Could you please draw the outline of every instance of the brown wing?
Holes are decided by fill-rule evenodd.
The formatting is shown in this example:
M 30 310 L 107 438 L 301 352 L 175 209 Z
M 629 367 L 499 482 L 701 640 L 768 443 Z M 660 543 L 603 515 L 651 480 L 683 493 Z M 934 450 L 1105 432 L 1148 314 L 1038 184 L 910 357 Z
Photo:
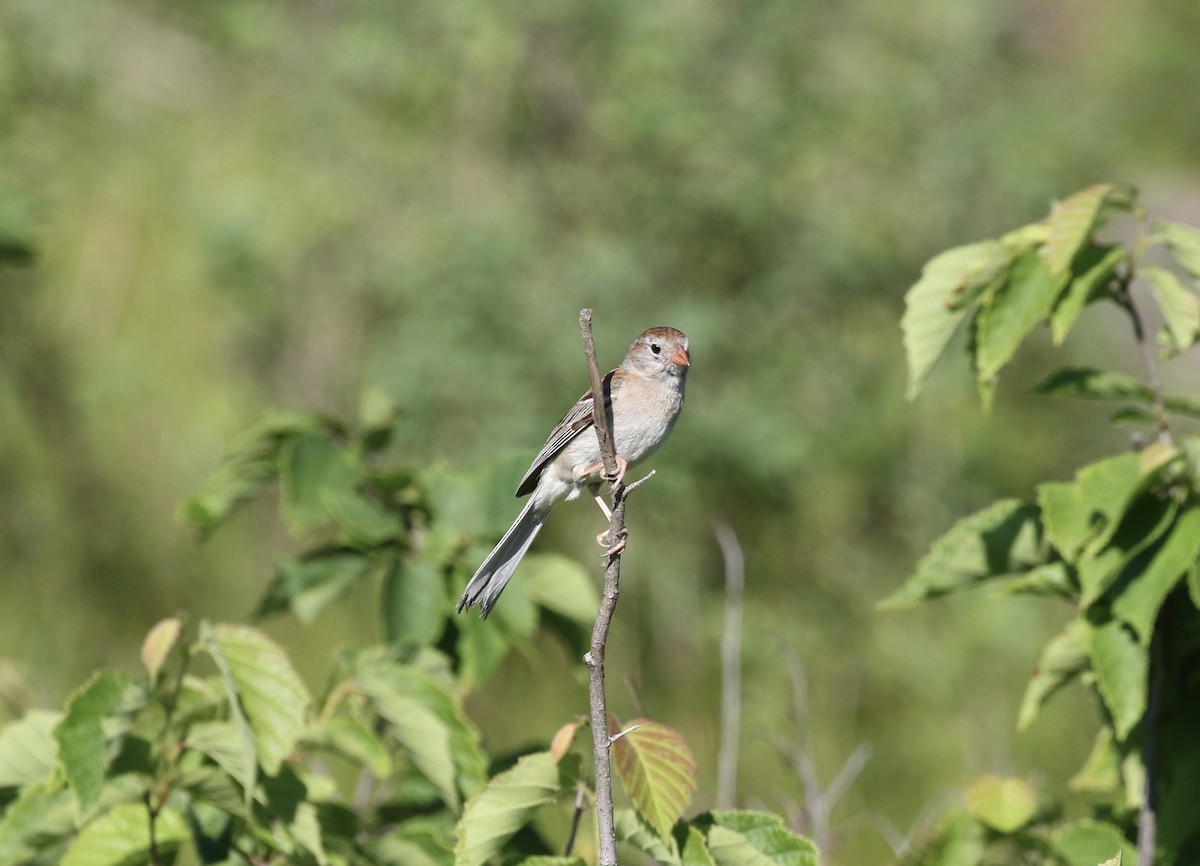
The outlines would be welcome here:
M 533 491 L 544 468 L 553 459 L 573 440 L 582 432 L 593 427 L 593 398 L 591 388 L 579 398 L 553 430 L 547 440 L 523 477 L 516 491 L 518 497 L 525 496 Z M 602 386 L 605 397 L 604 401 L 606 414 L 611 418 L 611 377 L 615 371 L 611 371 L 604 377 Z

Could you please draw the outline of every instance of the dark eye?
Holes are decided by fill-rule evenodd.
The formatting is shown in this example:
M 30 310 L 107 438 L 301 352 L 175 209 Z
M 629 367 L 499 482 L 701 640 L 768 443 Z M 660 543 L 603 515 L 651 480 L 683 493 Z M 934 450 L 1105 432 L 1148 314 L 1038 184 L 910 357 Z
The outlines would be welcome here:
M 650 348 L 653 354 L 657 355 L 661 354 L 662 350 L 660 344 L 652 342 L 650 345 Z

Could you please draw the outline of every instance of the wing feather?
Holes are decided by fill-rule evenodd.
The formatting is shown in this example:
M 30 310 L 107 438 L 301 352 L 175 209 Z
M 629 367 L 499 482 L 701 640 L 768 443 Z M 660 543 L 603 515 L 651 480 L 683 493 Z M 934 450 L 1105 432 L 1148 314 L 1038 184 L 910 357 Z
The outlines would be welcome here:
M 543 470 L 562 450 L 582 432 L 593 427 L 593 396 L 590 388 L 576 402 L 552 431 L 522 479 L 516 491 L 518 497 L 525 496 L 533 491 Z M 603 379 L 604 404 L 606 413 L 611 417 L 611 379 L 614 371 L 610 371 Z

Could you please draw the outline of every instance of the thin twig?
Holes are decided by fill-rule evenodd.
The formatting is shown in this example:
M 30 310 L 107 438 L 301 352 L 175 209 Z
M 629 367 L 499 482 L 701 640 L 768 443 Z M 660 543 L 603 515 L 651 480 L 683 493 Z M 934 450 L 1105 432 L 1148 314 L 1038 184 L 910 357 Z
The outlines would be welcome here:
M 723 557 L 725 576 L 725 606 L 721 650 L 722 678 L 721 720 L 716 801 L 718 808 L 727 810 L 735 807 L 740 725 L 740 667 L 742 636 L 744 580 L 744 555 L 735 531 L 727 523 L 718 523 L 713 529 Z
M 1142 316 L 1133 298 L 1131 286 L 1146 247 L 1143 236 L 1143 220 L 1139 217 L 1137 224 L 1138 237 L 1131 261 L 1116 281 L 1115 300 L 1129 315 L 1148 386 L 1152 392 L 1157 438 L 1162 443 L 1173 444 L 1173 439 L 1169 426 L 1169 418 L 1159 375 L 1155 348 L 1146 330 Z
M 571 857 L 578 830 L 580 824 L 585 803 L 585 786 L 581 784 L 577 786 L 577 790 L 572 821 L 569 833 L 564 849 L 563 857 Z
M 1160 719 L 1164 670 L 1163 633 L 1166 627 L 1167 606 L 1165 605 L 1156 625 L 1151 644 L 1149 682 L 1146 713 L 1143 719 L 1143 760 L 1145 775 L 1142 803 L 1139 809 L 1137 843 L 1137 866 L 1150 866 L 1154 863 L 1157 845 L 1158 728 Z
M 607 635 L 619 595 L 620 557 L 620 541 L 624 536 L 625 486 L 617 482 L 613 488 L 613 505 L 610 519 L 609 540 L 614 545 L 609 552 L 605 572 L 603 593 L 594 626 L 590 645 L 585 661 L 589 669 L 589 701 L 594 755 L 596 808 L 600 866 L 617 866 L 616 840 L 612 793 L 612 776 L 604 678 L 604 660 Z M 617 465 L 608 414 L 604 410 L 604 393 L 591 332 L 591 309 L 580 311 L 580 325 L 592 387 L 593 401 L 593 417 L 606 475 L 610 479 L 616 479 Z

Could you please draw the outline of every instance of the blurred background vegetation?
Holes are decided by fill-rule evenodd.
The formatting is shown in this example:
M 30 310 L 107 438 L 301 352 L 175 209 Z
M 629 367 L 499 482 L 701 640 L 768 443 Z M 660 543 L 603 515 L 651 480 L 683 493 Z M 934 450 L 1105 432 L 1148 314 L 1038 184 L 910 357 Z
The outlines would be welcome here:
M 700 807 L 710 805 L 716 772 L 722 564 L 712 524 L 727 520 L 747 552 L 747 626 L 741 803 L 781 810 L 801 799 L 800 784 L 777 747 L 796 738 L 785 650 L 806 668 L 813 757 L 826 780 L 864 742 L 874 754 L 838 813 L 841 863 L 886 862 L 893 842 L 978 772 L 1038 772 L 1057 791 L 1092 742 L 1076 725 L 1094 711 L 1079 697 L 1060 699 L 1030 734 L 1014 734 L 1016 708 L 1039 647 L 1055 628 L 1043 604 L 978 595 L 904 614 L 873 610 L 953 519 L 1002 495 L 1019 495 L 1120 443 L 1100 410 L 1032 398 L 1028 388 L 1045 370 L 1048 340 L 1034 341 L 984 417 L 965 368 L 944 365 L 919 403 L 906 404 L 899 327 L 904 292 L 934 252 L 1041 217 L 1051 199 L 1101 179 L 1137 183 L 1156 215 L 1200 223 L 1199 4 L 1170 0 L 1135 9 L 1124 3 L 841 2 L 390 2 L 383 0 L 8 0 L 0 5 L 0 690 L 0 720 L 30 705 L 55 704 L 97 664 L 133 665 L 140 637 L 154 620 L 181 610 L 221 620 L 246 619 L 271 575 L 273 557 L 295 548 L 267 503 L 202 547 L 180 521 L 179 503 L 217 464 L 229 441 L 272 405 L 353 415 L 373 394 L 390 396 L 401 409 L 396 461 L 469 470 L 532 454 L 587 380 L 576 326 L 579 307 L 594 306 L 601 363 L 612 365 L 643 327 L 669 323 L 690 334 L 694 360 L 686 413 L 632 506 L 621 610 L 609 646 L 615 711 L 644 713 L 682 730 L 700 759 Z M 493 750 L 545 738 L 586 705 L 581 665 L 551 639 L 511 663 L 470 705 Z M 269 623 L 318 685 L 336 647 L 380 639 L 376 594 L 363 594 L 307 629 L 283 619 Z M 1070 340 L 1072 357 L 1136 369 L 1122 330 L 1100 310 Z M 585 504 L 558 512 L 538 546 L 591 562 L 598 516 Z

